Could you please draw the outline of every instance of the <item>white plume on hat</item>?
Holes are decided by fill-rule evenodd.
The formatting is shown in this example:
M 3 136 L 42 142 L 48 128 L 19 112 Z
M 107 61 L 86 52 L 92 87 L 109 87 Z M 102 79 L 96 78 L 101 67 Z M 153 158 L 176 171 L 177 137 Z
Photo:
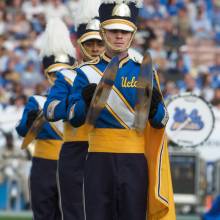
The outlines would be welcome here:
M 78 7 L 75 14 L 74 13 L 74 18 L 73 18 L 75 22 L 76 29 L 80 24 L 87 23 L 92 19 L 99 16 L 99 7 L 101 3 L 101 0 L 80 0 L 79 3 Z
M 76 57 L 76 52 L 70 38 L 70 34 L 68 29 L 64 22 L 59 18 L 57 17 L 53 17 L 48 20 L 45 31 L 43 34 L 42 44 L 41 49 L 40 57 L 41 55 L 41 57 L 48 56 L 48 57 L 53 55 L 56 56 L 61 54 L 65 54 L 70 56 L 74 58 Z
M 123 3 L 127 4 L 131 2 L 136 3 L 136 7 L 140 8 L 140 6 L 141 8 L 143 4 L 143 0 L 102 0 L 102 3 L 117 3 L 118 4 Z

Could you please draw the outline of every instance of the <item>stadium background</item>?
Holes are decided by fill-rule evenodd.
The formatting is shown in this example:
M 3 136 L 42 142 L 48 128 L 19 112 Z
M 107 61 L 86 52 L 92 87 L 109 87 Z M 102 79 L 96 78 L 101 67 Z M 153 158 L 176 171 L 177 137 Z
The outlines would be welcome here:
M 28 0 L 0 0 L 0 219 L 30 219 L 31 214 L 28 193 L 28 185 L 27 181 L 30 164 L 30 152 L 22 152 L 19 148 L 22 140 L 16 134 L 14 128 L 21 115 L 28 96 L 35 94 L 41 94 L 47 92 L 48 84 L 43 74 L 39 52 L 42 34 L 47 20 L 51 17 L 56 16 L 63 18 L 70 30 L 72 41 L 78 51 L 74 26 L 74 19 L 73 15 L 79 0 Z M 220 0 L 144 0 L 144 5 L 139 14 L 138 31 L 135 37 L 132 47 L 142 53 L 149 50 L 157 69 L 165 98 L 187 91 L 192 92 L 203 97 L 212 104 L 216 115 L 220 115 Z M 198 207 L 187 212 L 186 206 L 178 220 L 188 219 L 192 220 L 197 219 L 210 205 L 212 199 L 217 195 L 212 186 L 220 183 L 213 182 L 210 172 L 203 175 L 207 183 L 202 192 L 203 197 Z M 205 168 L 208 164 L 212 164 L 220 159 L 220 153 L 213 153 L 209 158 L 202 158 L 205 162 Z M 217 136 L 214 148 L 218 151 L 220 140 Z

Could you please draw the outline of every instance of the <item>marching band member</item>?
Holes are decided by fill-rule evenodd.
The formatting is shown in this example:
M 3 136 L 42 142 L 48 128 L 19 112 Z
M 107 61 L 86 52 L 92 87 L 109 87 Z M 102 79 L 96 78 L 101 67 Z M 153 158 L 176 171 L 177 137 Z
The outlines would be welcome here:
M 119 69 L 116 74 L 116 78 L 109 97 L 105 106 L 102 110 L 94 125 L 94 129 L 89 134 L 89 152 L 86 159 L 84 175 L 84 196 L 86 220 L 110 220 L 114 219 L 125 220 L 146 220 L 146 215 L 148 220 L 164 219 L 171 220 L 175 220 L 175 211 L 173 205 L 173 201 L 172 188 L 166 138 L 164 131 L 168 118 L 167 112 L 163 102 L 156 73 L 153 71 L 154 79 L 154 86 L 153 90 L 149 116 L 149 124 L 146 120 L 146 128 L 143 134 L 136 132 L 133 127 L 135 115 L 136 92 L 139 84 L 138 79 L 138 75 L 140 71 L 140 64 L 136 60 L 129 57 L 128 50 L 137 29 L 136 24 L 136 20 L 138 13 L 138 7 L 141 1 L 129 0 L 125 1 L 119 0 L 103 0 L 99 10 L 99 14 L 101 22 L 101 34 L 105 44 L 105 52 L 95 63 L 85 64 L 76 69 L 77 75 L 73 85 L 72 93 L 68 102 L 68 118 L 73 127 L 78 127 L 83 125 L 95 90 L 108 64 L 114 56 L 120 57 Z
M 61 149 L 58 166 L 58 181 L 60 194 L 62 218 L 64 220 L 80 220 L 84 219 L 82 195 L 82 187 L 84 163 L 88 148 L 88 133 L 86 125 L 79 129 L 72 129 L 71 125 L 68 123 L 66 114 L 69 94 L 71 93 L 72 85 L 76 75 L 73 67 L 68 69 L 64 69 L 56 73 L 56 79 L 54 85 L 51 89 L 44 107 L 44 113 L 46 118 L 50 121 L 64 120 L 64 142 Z M 104 47 L 103 44 L 102 39 L 99 33 L 99 26 L 100 22 L 98 18 L 90 19 L 98 15 L 98 8 L 93 11 L 87 6 L 87 10 L 81 10 L 82 5 L 79 5 L 78 14 L 75 18 L 77 29 L 78 43 L 80 47 L 83 58 L 83 61 L 88 61 L 96 57 L 103 52 Z
M 62 121 L 57 122 L 45 122 L 38 134 L 36 138 L 32 161 L 32 166 L 30 174 L 30 191 L 31 205 L 33 212 L 33 216 L 35 220 L 61 220 L 61 213 L 59 207 L 59 198 L 56 178 L 57 164 L 62 143 L 63 134 L 62 129 Z M 71 68 L 75 61 L 75 52 L 73 47 L 71 47 L 68 31 L 64 23 L 59 18 L 55 18 L 48 21 L 43 37 L 43 41 L 41 51 L 43 66 L 46 76 L 52 87 L 54 81 L 55 71 L 57 71 L 67 67 Z M 16 129 L 19 135 L 26 136 L 28 131 L 39 114 L 42 110 L 46 99 L 46 95 L 32 95 L 29 99 L 26 105 L 20 122 Z M 54 31 L 58 28 L 60 32 L 58 34 Z M 54 43 L 56 43 L 56 48 L 54 47 Z M 32 138 L 27 136 L 26 138 Z

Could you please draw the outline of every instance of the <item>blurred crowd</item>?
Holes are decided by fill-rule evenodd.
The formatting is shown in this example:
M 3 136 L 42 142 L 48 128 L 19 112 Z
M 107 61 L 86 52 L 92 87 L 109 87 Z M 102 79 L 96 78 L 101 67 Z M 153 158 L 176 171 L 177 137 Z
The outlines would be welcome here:
M 220 0 L 144 0 L 144 7 L 140 10 L 139 19 L 139 30 L 136 35 L 133 47 L 142 53 L 149 50 L 153 58 L 157 70 L 160 74 L 160 79 L 165 96 L 167 96 L 185 91 L 191 91 L 202 96 L 215 105 L 220 105 Z M 64 19 L 70 30 L 74 45 L 75 45 L 74 11 L 79 0 L 28 0 L 0 0 L 0 101 L 3 107 L 10 105 L 21 105 L 25 103 L 28 96 L 34 93 L 39 94 L 47 90 L 48 85 L 42 72 L 39 50 L 42 35 L 47 19 L 54 16 L 58 16 Z
M 133 47 L 143 54 L 147 49 L 151 54 L 156 68 L 160 76 L 160 81 L 165 97 L 169 97 L 174 94 L 187 91 L 200 95 L 215 106 L 220 109 L 220 0 L 144 0 L 144 6 L 140 11 L 139 15 L 138 30 L 133 43 Z M 6 133 L 15 126 L 16 121 L 21 117 L 22 111 L 28 97 L 33 94 L 41 94 L 46 92 L 48 88 L 48 84 L 42 71 L 41 59 L 39 55 L 39 50 L 41 43 L 42 33 L 45 27 L 46 21 L 51 17 L 58 16 L 64 19 L 69 28 L 73 43 L 77 48 L 76 41 L 76 36 L 74 24 L 74 12 L 76 8 L 78 0 L 0 0 L 0 132 L 2 136 L 7 137 Z

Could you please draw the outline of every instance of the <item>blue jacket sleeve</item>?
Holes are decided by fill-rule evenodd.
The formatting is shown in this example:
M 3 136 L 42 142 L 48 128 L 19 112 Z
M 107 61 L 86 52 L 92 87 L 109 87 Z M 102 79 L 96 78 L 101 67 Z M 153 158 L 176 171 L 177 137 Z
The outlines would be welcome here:
M 47 99 L 44 105 L 43 111 L 45 116 L 48 121 L 56 121 L 64 119 L 65 121 L 67 118 L 67 113 L 66 115 L 67 109 L 67 107 L 68 97 L 70 93 L 72 85 L 71 86 L 70 82 L 67 82 L 64 77 L 61 73 L 57 73 L 57 79 L 56 79 L 54 84 L 51 88 L 48 95 Z
M 37 101 L 33 98 L 35 97 L 30 97 L 24 109 L 24 111 L 21 119 L 16 127 L 16 130 L 19 135 L 23 137 L 25 136 L 28 131 L 28 129 L 26 125 L 28 116 L 28 113 L 33 110 L 39 110 L 39 107 Z
M 86 105 L 83 98 L 81 94 L 82 93 L 82 89 L 89 84 L 89 82 L 85 74 L 79 69 L 77 69 L 77 75 L 73 85 L 72 91 L 70 96 L 69 97 L 69 103 L 67 112 L 69 121 L 73 127 L 78 127 L 84 124 L 85 122 L 87 112 Z

